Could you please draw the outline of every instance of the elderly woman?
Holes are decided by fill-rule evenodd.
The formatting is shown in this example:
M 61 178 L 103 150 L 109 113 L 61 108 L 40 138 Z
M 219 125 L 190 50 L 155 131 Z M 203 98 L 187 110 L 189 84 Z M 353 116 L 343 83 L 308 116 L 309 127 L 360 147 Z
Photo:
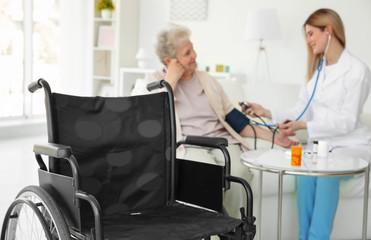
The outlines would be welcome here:
M 257 126 L 252 127 L 249 123 L 249 119 L 234 107 L 219 83 L 211 76 L 206 72 L 197 70 L 196 53 L 190 40 L 190 31 L 185 27 L 173 24 L 167 28 L 159 33 L 156 49 L 157 55 L 165 67 L 161 70 L 148 77 L 147 83 L 164 79 L 172 86 L 175 98 L 175 103 L 177 127 L 177 139 L 179 140 L 188 135 L 194 135 L 216 137 L 223 137 L 227 139 L 229 144 L 228 148 L 231 158 L 231 171 L 233 175 L 244 177 L 248 181 L 252 179 L 252 174 L 247 167 L 242 166 L 240 159 L 241 153 L 249 148 L 243 137 L 255 137 L 270 141 L 274 138 L 274 143 L 283 147 L 288 147 L 299 144 L 288 138 L 288 136 L 281 133 L 276 133 L 273 137 L 273 133 Z M 219 151 L 192 147 L 180 147 L 177 152 L 177 156 L 191 159 L 195 159 L 205 162 L 216 164 L 222 164 L 222 157 Z M 239 213 L 230 211 L 235 206 L 243 206 L 245 203 L 244 194 L 242 194 L 242 189 L 233 189 L 239 186 L 232 186 L 229 195 L 225 195 L 225 205 L 226 209 L 231 216 L 239 217 Z

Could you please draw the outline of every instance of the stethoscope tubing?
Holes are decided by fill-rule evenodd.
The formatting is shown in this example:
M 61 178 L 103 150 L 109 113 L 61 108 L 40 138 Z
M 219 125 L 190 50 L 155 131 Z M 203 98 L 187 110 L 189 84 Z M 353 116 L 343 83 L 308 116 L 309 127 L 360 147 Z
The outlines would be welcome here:
M 296 121 L 300 120 L 302 116 L 303 116 L 310 104 L 314 96 L 317 86 L 319 78 L 320 72 L 322 71 L 324 59 L 323 57 L 318 63 L 317 70 L 317 75 L 315 83 L 313 90 L 313 91 L 309 100 L 302 112 L 295 120 Z M 276 125 L 274 124 L 263 124 L 255 121 L 251 121 L 251 123 L 259 126 L 272 127 L 276 127 Z

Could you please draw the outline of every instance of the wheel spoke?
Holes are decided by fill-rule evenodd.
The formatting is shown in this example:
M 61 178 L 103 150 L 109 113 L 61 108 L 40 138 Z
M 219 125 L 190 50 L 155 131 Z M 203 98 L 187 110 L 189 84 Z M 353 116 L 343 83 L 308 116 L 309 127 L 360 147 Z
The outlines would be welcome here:
M 23 189 L 18 195 L 16 199 L 9 208 L 7 215 L 8 220 L 7 223 L 6 235 L 5 240 L 48 240 L 48 234 L 54 240 L 70 239 L 70 235 L 66 223 L 55 202 L 47 192 L 38 186 L 30 186 Z M 27 200 L 27 202 L 23 202 L 23 200 Z

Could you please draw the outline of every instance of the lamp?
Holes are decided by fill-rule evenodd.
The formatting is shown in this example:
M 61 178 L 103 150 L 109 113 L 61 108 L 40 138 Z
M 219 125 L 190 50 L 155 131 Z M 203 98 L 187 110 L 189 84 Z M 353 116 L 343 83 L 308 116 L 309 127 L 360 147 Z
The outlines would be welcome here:
M 144 48 L 140 48 L 137 53 L 136 56 L 138 67 L 143 69 L 148 68 L 149 62 L 151 58 L 149 52 Z
M 257 74 L 259 67 L 260 57 L 263 57 L 263 59 L 265 70 L 263 70 L 267 78 L 267 81 L 270 82 L 270 77 L 268 60 L 266 50 L 263 44 L 263 40 L 269 40 L 276 39 L 280 38 L 280 29 L 278 17 L 277 13 L 275 9 L 258 9 L 248 11 L 247 19 L 246 32 L 245 38 L 248 40 L 259 40 L 259 48 L 256 61 L 253 73 L 253 81 L 257 80 Z

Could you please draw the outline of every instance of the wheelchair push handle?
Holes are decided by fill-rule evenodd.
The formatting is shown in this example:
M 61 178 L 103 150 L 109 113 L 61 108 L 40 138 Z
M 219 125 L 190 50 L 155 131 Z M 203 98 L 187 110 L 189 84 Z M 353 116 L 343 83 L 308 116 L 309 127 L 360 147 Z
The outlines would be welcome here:
M 158 80 L 160 81 L 153 82 L 148 84 L 147 87 L 147 89 L 150 93 L 152 90 L 159 89 L 160 89 L 164 87 L 166 88 L 170 99 L 174 99 L 173 92 L 173 90 L 171 86 L 167 81 L 163 80 Z M 173 108 L 174 102 L 173 104 L 173 100 L 172 100 L 170 104 L 172 107 L 170 108 Z
M 39 80 L 35 81 L 29 84 L 28 86 L 28 90 L 32 93 L 36 91 L 41 88 L 42 88 L 42 86 L 39 82 Z
M 164 87 L 164 83 L 163 85 L 164 80 L 160 80 L 160 81 L 153 82 L 148 84 L 147 86 L 147 90 L 151 92 L 151 91 L 156 89 L 160 89 Z
M 46 84 L 47 84 L 46 80 L 45 80 L 42 78 L 38 79 L 37 81 L 31 82 L 28 86 L 28 90 L 32 93 L 33 93 L 44 86 Z

